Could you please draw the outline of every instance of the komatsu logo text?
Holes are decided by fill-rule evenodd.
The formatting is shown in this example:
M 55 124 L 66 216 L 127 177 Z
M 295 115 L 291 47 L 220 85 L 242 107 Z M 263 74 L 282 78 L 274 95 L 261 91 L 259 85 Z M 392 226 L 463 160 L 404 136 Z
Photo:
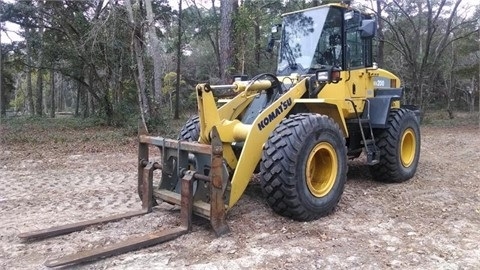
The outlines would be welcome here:
M 289 107 L 292 105 L 292 99 L 290 98 L 286 99 L 288 100 L 282 101 L 281 101 L 280 105 L 266 117 L 258 123 L 258 127 L 260 131 L 261 130 L 270 123 L 283 112 Z

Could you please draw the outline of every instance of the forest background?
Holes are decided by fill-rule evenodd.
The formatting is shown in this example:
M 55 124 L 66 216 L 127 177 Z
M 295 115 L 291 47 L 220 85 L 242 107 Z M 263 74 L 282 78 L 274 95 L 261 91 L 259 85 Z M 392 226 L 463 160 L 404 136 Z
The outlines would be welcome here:
M 22 0 L 0 2 L 0 25 L 2 32 L 0 65 L 1 69 L 0 117 L 15 116 L 57 117 L 66 114 L 81 118 L 97 119 L 103 124 L 115 126 L 135 126 L 139 117 L 143 118 L 149 127 L 160 128 L 171 119 L 196 113 L 194 86 L 199 82 L 230 83 L 233 75 L 254 75 L 266 72 L 275 73 L 277 53 L 266 51 L 271 27 L 281 21 L 280 14 L 335 1 L 227 0 L 93 0 L 75 1 Z M 419 106 L 424 113 L 441 110 L 453 119 L 456 112 L 476 112 L 479 101 L 480 53 L 479 4 L 463 0 L 426 0 L 422 1 L 400 0 L 355 0 L 351 5 L 377 16 L 378 26 L 374 59 L 380 67 L 390 70 L 401 78 L 405 91 L 404 102 Z M 7 25 L 17 25 L 14 34 Z M 21 36 L 19 40 L 10 39 L 15 34 Z

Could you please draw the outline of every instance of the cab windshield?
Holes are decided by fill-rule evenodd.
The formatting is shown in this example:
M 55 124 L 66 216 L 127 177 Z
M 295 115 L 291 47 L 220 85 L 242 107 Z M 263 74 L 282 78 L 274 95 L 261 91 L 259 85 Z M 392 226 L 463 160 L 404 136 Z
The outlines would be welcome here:
M 341 67 L 342 63 L 342 23 L 343 19 L 342 10 L 329 7 L 322 7 L 286 15 L 283 20 L 282 35 L 277 71 L 277 75 L 288 75 L 292 73 L 307 74 L 321 67 L 331 66 L 335 65 Z

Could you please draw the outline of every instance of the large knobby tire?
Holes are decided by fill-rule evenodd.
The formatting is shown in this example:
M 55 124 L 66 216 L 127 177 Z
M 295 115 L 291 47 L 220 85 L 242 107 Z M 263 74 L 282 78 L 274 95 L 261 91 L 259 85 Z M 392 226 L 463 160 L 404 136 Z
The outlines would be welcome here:
M 330 118 L 324 115 L 306 113 L 293 115 L 283 120 L 275 129 L 269 137 L 264 147 L 260 167 L 260 178 L 263 191 L 267 198 L 267 202 L 276 213 L 296 220 L 303 221 L 313 220 L 331 213 L 339 201 L 344 189 L 347 171 L 347 159 L 345 139 L 337 124 Z
M 178 136 L 178 140 L 182 141 L 193 142 L 198 142 L 200 135 L 200 128 L 199 117 L 198 115 L 194 115 L 189 118 L 180 131 L 180 132 Z M 189 162 L 189 164 L 190 164 L 188 169 L 193 170 L 195 170 L 196 166 L 196 162 Z M 176 188 L 176 192 L 180 193 L 181 188 L 179 184 L 180 184 L 180 180 L 177 184 Z M 193 188 L 193 193 L 195 194 L 197 190 L 197 184 L 195 181 Z
M 420 155 L 420 132 L 419 125 L 416 119 L 414 112 L 406 109 L 399 109 L 390 111 L 386 129 L 376 130 L 375 133 L 376 144 L 380 150 L 380 154 L 379 163 L 370 167 L 370 170 L 374 180 L 385 182 L 395 182 L 399 183 L 408 180 L 414 176 L 417 168 Z
M 180 140 L 192 142 L 197 142 L 199 138 L 200 134 L 200 130 L 199 117 L 197 116 L 193 116 L 191 117 L 190 117 L 182 128 L 178 137 L 178 140 Z

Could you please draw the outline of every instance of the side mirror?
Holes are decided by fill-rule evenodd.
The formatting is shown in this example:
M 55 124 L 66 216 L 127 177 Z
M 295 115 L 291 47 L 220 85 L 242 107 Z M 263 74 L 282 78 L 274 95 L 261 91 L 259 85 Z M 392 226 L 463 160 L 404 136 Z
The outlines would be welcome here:
M 355 14 L 353 10 L 351 11 L 349 11 L 344 14 L 344 20 L 346 21 L 350 20 L 354 17 L 354 13 Z
M 272 25 L 271 31 L 272 36 L 273 34 L 278 33 L 281 28 L 281 24 L 277 24 L 273 26 Z
M 280 31 L 282 26 L 281 24 L 277 24 L 273 26 L 271 30 L 271 35 L 269 41 L 267 45 L 266 51 L 268 52 L 272 52 L 275 45 L 275 41 L 278 40 L 279 40 Z
M 272 33 L 271 31 L 272 35 L 278 32 L 278 24 L 277 24 L 273 26 L 272 27 Z
M 377 27 L 376 20 L 372 19 L 364 19 L 366 20 L 362 20 L 361 25 L 359 29 L 361 37 L 362 38 L 372 38 L 376 35 L 376 31 Z

